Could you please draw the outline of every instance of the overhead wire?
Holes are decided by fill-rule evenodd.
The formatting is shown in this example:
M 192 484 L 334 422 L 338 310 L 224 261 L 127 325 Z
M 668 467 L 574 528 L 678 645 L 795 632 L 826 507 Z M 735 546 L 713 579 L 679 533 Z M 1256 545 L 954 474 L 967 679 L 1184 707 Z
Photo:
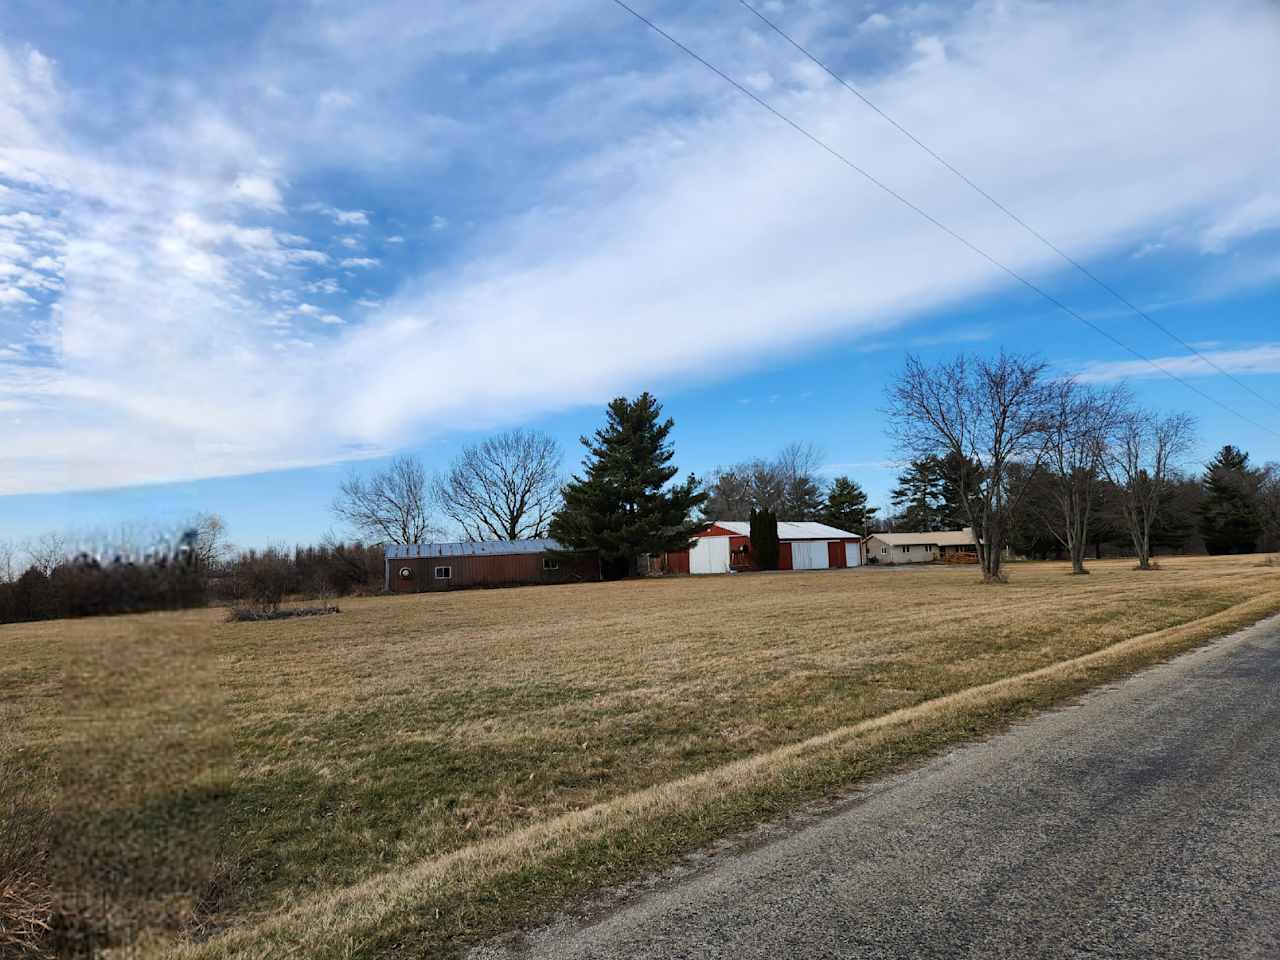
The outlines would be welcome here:
M 1183 378 L 1161 366 L 1020 274 L 932 215 L 782 112 L 689 47 L 623 0 L 611 1 L 684 53 L 715 74 L 739 92 L 850 169 L 1016 281 L 1048 302 L 1165 376 L 1234 416 L 1258 429 L 1280 438 L 1280 432 L 1252 419 Z
M 911 141 L 1024 230 L 1131 311 L 1180 345 L 1190 353 L 1258 399 L 1280 411 L 1280 405 L 1237 377 L 1135 304 L 1037 230 L 924 142 L 784 30 L 776 23 L 746 0 L 736 0 L 778 35 Z

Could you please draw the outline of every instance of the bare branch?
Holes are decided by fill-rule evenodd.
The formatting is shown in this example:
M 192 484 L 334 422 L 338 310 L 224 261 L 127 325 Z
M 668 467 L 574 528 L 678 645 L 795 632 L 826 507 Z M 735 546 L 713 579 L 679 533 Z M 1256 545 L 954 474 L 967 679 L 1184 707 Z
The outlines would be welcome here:
M 430 519 L 426 473 L 420 461 L 414 456 L 398 456 L 383 470 L 365 478 L 353 473 L 342 481 L 332 507 L 335 515 L 374 542 L 405 544 L 422 542 L 443 532 Z
M 470 540 L 516 540 L 545 536 L 552 517 L 560 505 L 562 453 L 554 440 L 541 432 L 514 430 L 493 437 L 480 444 L 467 447 L 453 463 L 448 472 L 433 482 L 433 496 L 443 512 L 460 527 Z
M 914 459 L 951 457 L 957 468 L 956 489 L 973 532 L 985 580 L 999 580 L 1002 553 L 1013 514 L 1039 470 L 1046 453 L 1045 429 L 1051 410 L 1051 393 L 1044 379 L 1045 363 L 1038 361 L 1002 353 L 995 359 L 961 356 L 928 368 L 917 356 L 908 355 L 901 376 L 888 390 L 890 431 L 900 449 Z

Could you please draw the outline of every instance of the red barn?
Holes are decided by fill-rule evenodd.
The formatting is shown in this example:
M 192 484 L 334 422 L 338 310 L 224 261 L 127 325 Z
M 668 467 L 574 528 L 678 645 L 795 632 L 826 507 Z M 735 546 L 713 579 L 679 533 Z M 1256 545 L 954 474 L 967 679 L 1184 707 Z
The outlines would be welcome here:
M 387 545 L 385 557 L 385 589 L 398 593 L 448 590 L 471 587 L 487 587 L 576 582 L 601 579 L 599 559 L 595 551 L 573 551 L 550 539 L 531 540 Z
M 796 522 L 778 521 L 779 551 L 779 570 L 802 570 L 855 567 L 863 564 L 862 539 L 859 535 L 817 522 Z M 714 521 L 694 535 L 695 543 L 689 551 L 669 553 L 664 556 L 664 565 L 669 572 L 703 574 L 753 569 L 750 539 L 750 524 L 745 521 Z

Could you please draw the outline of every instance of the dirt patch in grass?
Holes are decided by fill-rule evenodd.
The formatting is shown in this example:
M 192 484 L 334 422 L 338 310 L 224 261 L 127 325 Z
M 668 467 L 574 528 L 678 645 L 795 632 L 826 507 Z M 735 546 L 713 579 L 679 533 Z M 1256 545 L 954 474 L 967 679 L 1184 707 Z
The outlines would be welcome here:
M 1020 565 L 1008 586 L 978 589 L 971 570 L 938 568 L 907 577 L 864 571 L 690 579 L 352 601 L 342 617 L 255 624 L 221 624 L 213 611 L 0 629 L 0 691 L 14 691 L 5 670 L 22 671 L 17 693 L 0 693 L 1 757 L 30 781 L 54 785 L 50 809 L 65 840 L 50 858 L 49 887 L 106 897 L 124 941 L 166 952 L 173 937 L 211 940 L 185 948 L 198 955 L 429 956 L 552 909 L 562 898 L 658 865 L 684 850 L 873 772 L 878 772 L 1280 608 L 1280 577 L 1251 557 L 1168 561 L 1158 576 L 1098 563 L 1091 578 L 1065 578 L 1061 565 Z

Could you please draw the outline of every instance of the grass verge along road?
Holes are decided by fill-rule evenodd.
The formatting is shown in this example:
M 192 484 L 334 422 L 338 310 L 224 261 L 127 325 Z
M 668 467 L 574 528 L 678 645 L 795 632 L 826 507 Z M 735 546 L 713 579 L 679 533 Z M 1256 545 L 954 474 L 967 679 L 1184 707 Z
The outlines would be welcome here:
M 68 936 L 97 937 L 155 954 L 331 957 L 432 956 L 545 913 L 575 894 L 652 869 L 691 848 L 822 793 L 963 739 L 1280 609 L 1280 569 L 1246 558 L 1166 560 L 1163 570 L 1140 574 L 1122 563 L 1096 564 L 1090 577 L 1072 578 L 1057 564 L 1018 565 L 1007 587 L 980 587 L 969 568 L 718 577 L 372 599 L 347 603 L 341 615 L 310 620 L 229 624 L 215 611 L 0 627 L 0 803 L 13 807 L 10 830 L 49 853 L 38 881 L 60 903 Z

